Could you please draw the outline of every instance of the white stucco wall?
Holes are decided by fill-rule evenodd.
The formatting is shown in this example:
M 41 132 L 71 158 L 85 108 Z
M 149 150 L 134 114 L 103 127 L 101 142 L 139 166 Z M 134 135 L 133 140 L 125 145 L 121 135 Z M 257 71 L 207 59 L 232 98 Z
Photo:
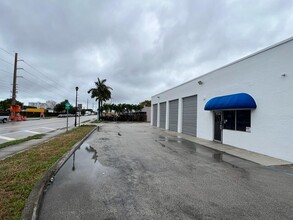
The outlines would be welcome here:
M 152 116 L 151 111 L 151 107 L 146 107 L 146 106 L 140 111 L 145 112 L 146 112 L 147 118 L 147 122 L 151 122 L 151 114 Z
M 257 108 L 251 112 L 251 133 L 238 131 L 223 130 L 223 143 L 279 158 L 291 161 L 293 161 L 293 67 L 293 40 L 289 40 L 284 43 L 282 43 L 251 56 L 245 58 L 181 85 L 156 95 L 152 97 L 152 104 L 173 100 L 179 98 L 179 112 L 182 114 L 182 108 L 180 101 L 184 97 L 198 94 L 198 106 L 197 137 L 203 138 L 209 140 L 213 140 L 213 113 L 210 111 L 205 111 L 204 107 L 207 101 L 214 97 L 244 92 L 250 94 L 255 100 L 257 104 Z M 182 130 L 181 122 L 179 119 L 178 132 Z M 199 80 L 203 82 L 202 86 L 198 84 Z

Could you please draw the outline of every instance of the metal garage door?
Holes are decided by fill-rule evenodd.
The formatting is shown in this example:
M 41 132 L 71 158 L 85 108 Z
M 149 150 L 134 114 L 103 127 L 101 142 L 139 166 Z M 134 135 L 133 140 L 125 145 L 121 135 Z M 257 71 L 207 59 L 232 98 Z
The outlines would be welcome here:
M 165 128 L 166 124 L 166 102 L 162 103 L 160 103 L 160 128 Z
M 157 126 L 157 104 L 154 104 L 153 107 L 153 126 Z
M 183 98 L 183 109 L 182 128 L 182 133 L 190 135 L 196 136 L 197 122 L 197 96 L 193 96 L 189 97 Z
M 169 130 L 178 132 L 178 99 L 176 100 L 170 101 L 169 106 Z

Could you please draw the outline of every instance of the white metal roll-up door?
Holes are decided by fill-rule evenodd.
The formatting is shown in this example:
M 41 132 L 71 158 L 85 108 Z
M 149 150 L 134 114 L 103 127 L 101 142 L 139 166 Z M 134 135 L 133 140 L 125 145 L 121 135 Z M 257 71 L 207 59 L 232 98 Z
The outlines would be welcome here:
M 169 130 L 178 132 L 178 99 L 176 100 L 170 101 L 169 104 Z
M 192 96 L 184 98 L 183 99 L 183 108 L 182 127 L 182 133 L 194 136 L 196 136 L 197 130 L 197 96 L 195 95 L 196 96 Z
M 162 103 L 160 103 L 160 128 L 165 128 L 166 124 L 166 102 Z
M 153 126 L 157 126 L 157 106 L 159 105 L 155 104 L 153 106 Z

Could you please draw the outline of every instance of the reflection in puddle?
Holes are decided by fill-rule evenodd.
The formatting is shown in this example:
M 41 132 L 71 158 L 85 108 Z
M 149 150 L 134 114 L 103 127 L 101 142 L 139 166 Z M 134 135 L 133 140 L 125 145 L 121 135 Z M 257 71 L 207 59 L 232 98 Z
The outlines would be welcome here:
M 161 136 L 160 135 L 156 141 L 157 142 L 163 147 L 165 147 L 171 150 L 172 150 L 177 147 L 179 147 L 183 149 L 188 149 L 188 152 L 191 154 L 195 154 L 209 157 L 213 159 L 214 161 L 219 162 L 223 162 L 223 152 L 219 151 L 215 149 L 211 149 L 201 145 L 188 140 L 183 139 L 179 136 L 173 137 Z M 175 145 L 169 146 L 168 142 L 169 143 L 177 143 L 181 145 Z
M 75 151 L 73 154 L 73 160 L 72 171 L 75 171 Z
M 159 137 L 158 141 L 171 142 L 183 143 L 182 142 L 181 137 L 173 138 L 160 136 Z
M 66 179 L 70 178 L 73 183 L 74 183 L 73 179 L 79 181 L 82 179 L 86 179 L 89 181 L 88 179 L 96 179 L 98 175 L 103 175 L 108 174 L 110 170 L 112 171 L 109 167 L 105 166 L 100 163 L 98 154 L 97 150 L 88 143 L 83 143 L 71 156 L 61 169 L 57 173 L 59 180 Z M 70 172 L 67 171 L 72 171 Z
M 94 148 L 89 145 L 90 146 L 85 147 L 86 151 L 90 153 L 93 153 L 93 155 L 91 159 L 93 159 L 95 164 L 98 158 L 98 156 L 97 152 Z
M 218 153 L 214 153 L 213 156 L 213 157 L 216 161 L 221 162 L 223 161 L 223 154 L 220 152 L 216 152 Z

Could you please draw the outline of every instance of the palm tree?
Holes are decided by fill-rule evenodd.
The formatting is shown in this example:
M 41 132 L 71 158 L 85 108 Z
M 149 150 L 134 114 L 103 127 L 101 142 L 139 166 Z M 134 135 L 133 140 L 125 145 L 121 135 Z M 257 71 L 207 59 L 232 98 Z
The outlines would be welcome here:
M 91 93 L 91 98 L 96 98 L 96 101 L 98 101 L 98 111 L 99 109 L 98 116 L 102 115 L 100 113 L 100 107 L 101 107 L 103 102 L 109 100 L 111 97 L 111 91 L 109 91 L 113 89 L 105 84 L 106 80 L 106 79 L 101 80 L 98 78 L 97 77 L 98 81 L 96 82 L 95 83 L 96 87 L 95 88 L 91 88 L 88 92 L 89 93 Z

